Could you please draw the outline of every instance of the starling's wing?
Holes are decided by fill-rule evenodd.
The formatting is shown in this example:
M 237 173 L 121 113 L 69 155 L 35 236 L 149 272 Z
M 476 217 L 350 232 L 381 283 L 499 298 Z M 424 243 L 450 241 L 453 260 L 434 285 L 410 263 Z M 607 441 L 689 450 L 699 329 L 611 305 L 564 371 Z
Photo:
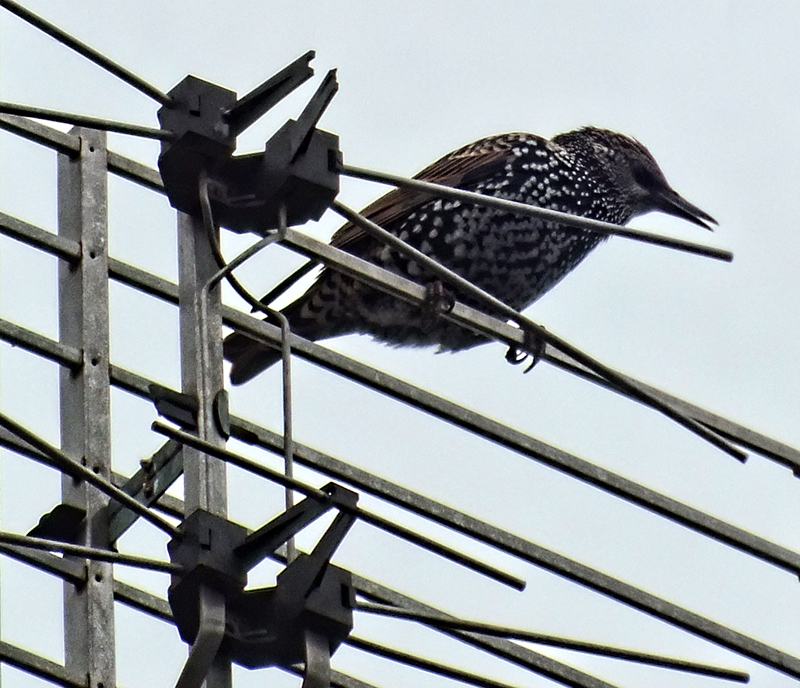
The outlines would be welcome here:
M 458 188 L 468 187 L 471 182 L 489 177 L 503 170 L 514 147 L 522 138 L 531 138 L 526 134 L 506 134 L 482 139 L 457 150 L 432 163 L 413 178 Z M 411 212 L 416 208 L 431 199 L 430 195 L 415 190 L 398 188 L 381 197 L 364 209 L 361 214 L 380 226 L 385 226 Z M 333 235 L 330 244 L 358 256 L 364 255 L 373 241 L 362 229 L 348 222 Z M 313 260 L 306 263 L 283 280 L 261 300 L 266 303 L 270 303 L 318 265 Z
M 473 181 L 490 177 L 495 173 L 502 171 L 508 161 L 519 135 L 509 134 L 482 139 L 449 154 L 422 170 L 413 178 L 456 188 L 466 188 Z M 383 196 L 365 208 L 360 214 L 379 225 L 385 226 L 411 212 L 432 198 L 430 194 L 406 188 L 398 188 Z M 348 222 L 333 235 L 330 245 L 358 255 L 373 241 L 362 229 Z

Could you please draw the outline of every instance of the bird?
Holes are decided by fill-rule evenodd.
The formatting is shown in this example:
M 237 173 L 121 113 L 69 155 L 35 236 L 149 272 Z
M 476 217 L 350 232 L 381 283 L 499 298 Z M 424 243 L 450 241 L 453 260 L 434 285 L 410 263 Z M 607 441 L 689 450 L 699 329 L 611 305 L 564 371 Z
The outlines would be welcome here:
M 651 152 L 636 139 L 608 129 L 588 126 L 547 138 L 528 133 L 516 132 L 486 137 L 451 152 L 419 172 L 414 178 L 620 225 L 641 214 L 656 210 L 680 218 L 711 231 L 714 218 L 679 195 L 669 184 Z M 577 266 L 607 235 L 469 202 L 441 198 L 399 187 L 366 207 L 361 213 L 399 238 L 518 311 L 527 308 Z M 383 343 L 399 347 L 438 346 L 438 352 L 460 352 L 491 340 L 486 337 L 431 314 L 430 310 L 398 299 L 327 267 L 305 293 L 282 310 L 294 334 L 315 341 L 353 333 L 366 334 Z M 333 234 L 331 245 L 441 293 L 442 284 L 419 264 L 378 241 L 350 222 Z M 280 352 L 237 331 L 224 338 L 223 356 L 232 363 L 230 378 L 234 386 L 247 382 L 280 359 Z M 480 309 L 481 305 L 456 292 L 449 295 L 463 303 Z

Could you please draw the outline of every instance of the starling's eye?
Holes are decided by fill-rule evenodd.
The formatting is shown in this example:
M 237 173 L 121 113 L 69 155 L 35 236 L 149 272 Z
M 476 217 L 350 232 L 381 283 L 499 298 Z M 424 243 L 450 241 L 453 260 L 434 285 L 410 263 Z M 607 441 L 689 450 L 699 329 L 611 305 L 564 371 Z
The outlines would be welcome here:
M 642 188 L 651 188 L 657 184 L 657 179 L 653 173 L 645 168 L 641 167 L 634 167 L 633 172 L 634 179 Z

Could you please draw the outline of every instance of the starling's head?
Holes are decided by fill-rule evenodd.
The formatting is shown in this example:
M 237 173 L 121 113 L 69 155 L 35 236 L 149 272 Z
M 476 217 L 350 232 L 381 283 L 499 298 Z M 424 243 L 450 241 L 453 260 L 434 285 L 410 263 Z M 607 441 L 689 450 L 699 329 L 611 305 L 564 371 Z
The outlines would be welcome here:
M 639 141 L 610 130 L 588 127 L 555 137 L 559 143 L 567 142 L 578 154 L 590 156 L 594 164 L 602 168 L 610 182 L 625 199 L 632 211 L 631 217 L 656 210 L 690 221 L 708 230 L 712 229 L 708 223 L 718 224 L 711 216 L 687 201 L 672 189 L 651 153 Z

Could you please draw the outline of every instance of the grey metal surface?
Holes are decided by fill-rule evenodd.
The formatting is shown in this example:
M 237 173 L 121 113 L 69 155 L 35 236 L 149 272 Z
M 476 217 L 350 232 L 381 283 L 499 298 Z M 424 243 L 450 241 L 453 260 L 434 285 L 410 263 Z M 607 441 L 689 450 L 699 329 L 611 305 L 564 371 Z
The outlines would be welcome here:
M 376 371 L 370 372 L 345 358 L 295 338 L 291 343 L 298 354 L 457 424 L 488 437 L 527 456 L 541 460 L 600 487 L 796 573 L 797 555 L 642 487 L 619 478 L 568 455 L 551 455 L 532 439 L 507 433 L 502 427 L 486 426 L 486 420 L 454 405 L 450 407 L 410 387 L 400 389 L 390 377 Z M 616 598 L 788 674 L 800 678 L 800 663 L 797 659 L 701 617 L 525 541 L 473 522 L 419 495 L 402 494 L 373 476 L 350 474 L 354 484 L 363 479 L 378 495 L 384 490 L 389 499 L 430 514 L 442 523 L 460 521 L 470 531 L 513 554 Z M 647 391 L 721 434 L 796 470 L 799 465 L 798 451 L 650 387 Z M 85 343 L 65 341 L 60 344 L 3 320 L 0 324 L 0 337 L 74 369 L 80 362 Z M 75 238 L 65 238 L 5 216 L 0 231 L 71 262 L 86 254 L 87 246 Z M 65 134 L 18 117 L 0 117 L 0 126 L 75 158 L 81 146 L 78 135 Z M 108 275 L 175 304 L 178 290 L 172 283 L 116 261 L 108 261 Z M 104 163 L 103 168 L 155 190 L 161 190 L 156 171 L 112 153 Z M 3 546 L 0 550 L 14 556 L 76 582 L 75 567 L 67 571 L 67 561 L 42 553 L 23 554 L 17 547 Z M 455 315 L 469 319 L 482 331 L 496 331 L 502 341 L 517 341 L 518 331 L 481 313 L 464 311 Z M 115 385 L 146 397 L 146 380 L 113 365 L 110 370 Z M 228 323 L 246 323 L 278 343 L 277 331 L 231 309 L 222 309 Z M 143 609 L 147 607 L 147 599 L 118 583 L 113 587 L 116 598 Z M 594 381 L 603 381 L 567 357 L 558 357 L 551 349 L 548 354 L 557 365 L 564 365 Z M 420 300 L 410 287 L 395 282 L 391 289 L 407 290 L 410 301 Z M 303 239 L 309 255 L 324 254 L 312 241 Z M 340 469 L 320 454 L 329 471 Z M 514 657 L 517 651 L 507 647 L 503 651 Z M 389 282 L 385 275 L 376 275 L 375 280 Z M 265 447 L 274 441 L 262 434 Z M 346 262 L 349 257 L 342 253 L 336 260 Z M 73 273 L 84 269 L 85 258 Z M 305 448 L 296 445 L 298 458 Z M 186 282 L 182 271 L 182 291 Z M 376 587 L 367 589 L 375 596 Z M 83 369 L 77 377 L 87 374 Z
M 5 235 L 45 251 L 73 263 L 78 262 L 81 258 L 80 243 L 66 237 L 54 234 L 36 226 L 4 213 L 0 213 L 0 230 Z
M 216 285 L 204 294 L 204 288 L 218 269 L 201 219 L 178 213 L 178 238 L 180 281 L 179 287 L 182 383 L 182 391 L 198 400 L 198 437 L 222 447 L 225 441 L 219 432 L 213 418 L 212 401 L 216 394 L 224 388 L 222 362 L 220 299 L 220 286 Z M 187 515 L 199 508 L 224 516 L 227 510 L 225 463 L 194 450 L 184 449 L 184 465 Z
M 68 368 L 76 368 L 80 366 L 83 360 L 82 353 L 77 348 L 68 346 L 26 329 L 4 319 L 0 319 L 0 337 L 14 346 L 18 346 L 42 356 Z
M 167 442 L 154 454 L 141 462 L 142 467 L 119 487 L 146 506 L 155 505 L 166 491 L 183 473 L 182 457 L 179 444 L 173 442 Z M 116 501 L 108 506 L 109 539 L 114 542 L 136 521 L 137 514 Z
M 325 636 L 308 629 L 305 634 L 305 668 L 302 688 L 329 688 L 331 678 L 330 651 L 328 640 Z
M 23 117 L 11 115 L 0 115 L 0 128 L 19 135 L 32 141 L 66 154 L 75 154 L 79 151 L 80 143 L 77 137 Z M 114 152 L 108 150 L 107 161 L 109 171 L 120 176 L 157 192 L 163 193 L 163 187 L 158 171 L 143 164 Z
M 135 555 L 128 555 L 123 553 L 68 543 L 60 541 L 22 535 L 0 531 L 0 543 L 15 545 L 20 549 L 29 548 L 53 552 L 62 552 L 69 555 L 106 562 L 125 564 L 139 568 L 171 573 L 181 571 L 180 567 L 169 562 L 153 560 Z
M 57 576 L 75 586 L 85 586 L 87 579 L 85 567 L 75 559 L 56 556 L 50 553 L 12 545 L 0 545 L 0 553 L 33 566 L 41 570 Z
M 783 464 L 800 474 L 800 452 L 794 448 L 661 391 L 629 378 L 654 396 L 689 413 L 698 412 L 696 419 L 712 428 L 720 434 Z M 288 231 L 286 244 L 304 254 L 340 268 L 352 269 L 354 274 L 368 274 L 370 283 L 386 288 L 403 298 L 420 302 L 422 297 L 413 290 L 420 286 L 393 275 L 381 275 L 382 271 L 355 258 L 293 230 Z M 26 119 L 22 117 L 0 116 L 1 127 L 58 150 L 71 151 L 78 150 L 75 137 Z M 177 292 L 174 284 L 114 259 L 110 261 L 111 274 L 114 278 L 145 292 L 173 303 L 177 303 Z M 473 328 L 511 344 L 525 345 L 520 332 L 503 322 L 457 304 L 453 320 L 458 318 L 460 308 L 466 317 L 461 321 L 468 325 L 471 318 Z M 108 153 L 109 171 L 156 191 L 163 192 L 158 172 L 136 161 L 114 153 Z M 609 386 L 613 386 L 580 366 L 577 362 L 551 348 L 546 357 L 558 365 L 564 365 L 577 372 Z M 52 253 L 64 252 L 64 247 L 47 241 L 46 236 L 42 248 Z M 67 253 L 75 253 L 70 248 Z
M 360 650 L 434 674 L 454 680 L 466 685 L 476 686 L 480 688 L 515 688 L 512 684 L 504 683 L 482 676 L 427 659 L 374 642 L 360 637 L 351 635 L 346 641 L 347 644 Z M 611 684 L 595 684 L 609 686 Z
M 646 390 L 653 395 L 667 399 L 677 408 L 714 430 L 721 435 L 736 442 L 741 445 L 792 470 L 796 477 L 800 477 L 800 450 L 748 428 L 690 402 L 667 393 L 653 386 L 629 377 L 630 382 Z M 544 359 L 567 370 L 615 391 L 620 391 L 612 385 L 566 356 L 548 346 L 543 355 Z
M 442 631 L 476 647 L 564 685 L 576 688 L 614 688 L 611 684 L 523 646 L 508 640 L 459 631 Z M 353 581 L 358 593 L 372 600 L 423 613 L 447 614 L 436 608 L 362 577 L 354 575 Z
M 220 304 L 220 286 L 205 288 L 217 269 L 210 242 L 203 226 L 202 219 L 178 213 L 178 239 L 182 391 L 198 400 L 197 436 L 217 446 L 223 446 L 225 441 L 214 421 L 213 400 L 223 387 L 222 348 Z M 226 469 L 224 462 L 199 451 L 183 447 L 184 484 L 186 516 L 199 508 L 223 517 L 227 515 Z M 229 688 L 232 684 L 231 661 L 222 653 L 218 653 L 209 665 L 205 688 Z
M 224 636 L 226 619 L 226 602 L 221 592 L 203 584 L 200 589 L 198 604 L 199 627 L 188 658 L 174 688 L 201 688 L 205 681 L 208 688 L 221 679 L 223 667 L 216 657 Z M 213 664 L 217 665 L 214 672 L 210 674 Z
M 28 119 L 28 118 L 12 115 L 0 115 L 0 128 L 52 149 L 60 153 L 71 155 L 77 155 L 80 150 L 80 139 L 72 133 L 67 133 Z
M 360 489 L 376 494 L 467 534 L 528 562 L 625 603 L 642 611 L 764 664 L 800 679 L 800 659 L 774 649 L 761 642 L 590 567 L 426 497 L 415 493 L 296 442 L 295 456 L 298 463 L 311 466 L 331 476 L 349 483 Z M 234 416 L 231 427 L 241 429 L 240 440 L 260 444 L 279 455 L 280 445 L 273 442 L 278 435 Z M 396 603 L 391 599 L 385 599 L 390 604 Z
M 102 475 L 102 471 L 88 467 L 88 457 L 84 463 L 85 454 L 79 462 L 74 460 L 63 451 L 54 447 L 0 411 L 0 426 L 15 439 L 6 445 L 12 448 L 20 447 L 24 454 L 38 461 L 56 468 L 71 479 L 77 482 L 84 481 L 97 489 L 103 494 L 122 503 L 163 531 L 172 536 L 177 535 L 177 528 L 161 516 L 152 512 L 145 506 L 116 486 Z M 6 433 L 1 433 L 0 443 L 2 443 Z M 70 370 L 64 371 L 62 368 L 62 373 L 69 374 Z
M 111 466 L 109 352 L 109 317 L 107 247 L 107 184 L 106 135 L 90 130 L 75 130 L 81 141 L 80 155 L 75 158 L 60 154 L 58 164 L 59 235 L 81 245 L 81 261 L 76 267 L 59 262 L 60 339 L 64 344 L 81 349 L 84 363 L 78 372 L 62 369 L 60 378 L 61 442 L 63 452 L 83 463 L 100 477 L 110 480 Z M 116 686 L 116 663 L 112 564 L 89 559 L 86 564 L 88 584 L 80 589 L 66 582 L 64 588 L 65 664 L 68 670 L 87 676 L 90 686 Z M 86 510 L 85 528 L 77 544 L 104 549 L 110 546 L 104 513 L 109 498 L 84 481 L 77 481 L 65 474 L 62 479 L 62 501 Z
M 571 473 L 576 470 L 586 480 L 653 510 L 670 515 L 686 525 L 695 522 L 697 529 L 753 554 L 793 571 L 797 568 L 796 554 L 672 500 L 659 494 L 562 452 L 557 452 L 548 458 L 567 459 L 564 469 Z M 618 590 L 611 579 L 581 565 L 534 546 L 517 537 L 502 545 L 510 551 L 579 582 L 628 602 L 637 607 L 678 624 L 693 624 L 692 617 L 686 617 L 686 612 L 626 585 Z M 520 453 L 537 458 L 536 441 L 509 430 L 477 415 L 478 430 Z M 313 344 L 296 340 L 295 352 L 335 370 L 361 371 L 352 360 Z M 112 378 L 115 384 L 136 394 L 147 397 L 148 381 L 127 371 L 112 366 Z M 277 329 L 232 309 L 223 308 L 229 320 L 237 324 L 249 322 L 263 334 L 271 332 L 273 341 L 279 341 Z M 744 648 L 745 652 L 775 656 L 762 644 L 751 645 L 745 637 L 734 632 L 732 639 L 734 646 Z M 726 645 L 731 641 L 720 626 L 710 621 L 711 636 L 718 637 Z M 372 371 L 364 379 L 371 384 L 385 383 L 389 376 Z M 448 410 L 441 400 L 433 399 L 437 415 L 448 418 Z M 447 509 L 440 505 L 431 511 L 448 520 Z M 137 270 L 125 270 L 131 283 L 139 279 Z M 412 402 L 422 392 L 418 390 L 412 395 L 410 389 L 403 388 Z M 708 637 L 708 627 L 704 620 L 698 627 Z M 408 503 L 424 504 L 419 495 Z M 154 280 L 147 280 L 148 288 L 158 288 Z M 425 392 L 423 408 L 432 402 Z M 244 431 L 251 431 L 253 426 L 242 425 Z M 172 289 L 164 294 L 171 299 Z M 482 527 L 473 532 L 486 532 Z M 465 522 L 459 517 L 453 522 Z

